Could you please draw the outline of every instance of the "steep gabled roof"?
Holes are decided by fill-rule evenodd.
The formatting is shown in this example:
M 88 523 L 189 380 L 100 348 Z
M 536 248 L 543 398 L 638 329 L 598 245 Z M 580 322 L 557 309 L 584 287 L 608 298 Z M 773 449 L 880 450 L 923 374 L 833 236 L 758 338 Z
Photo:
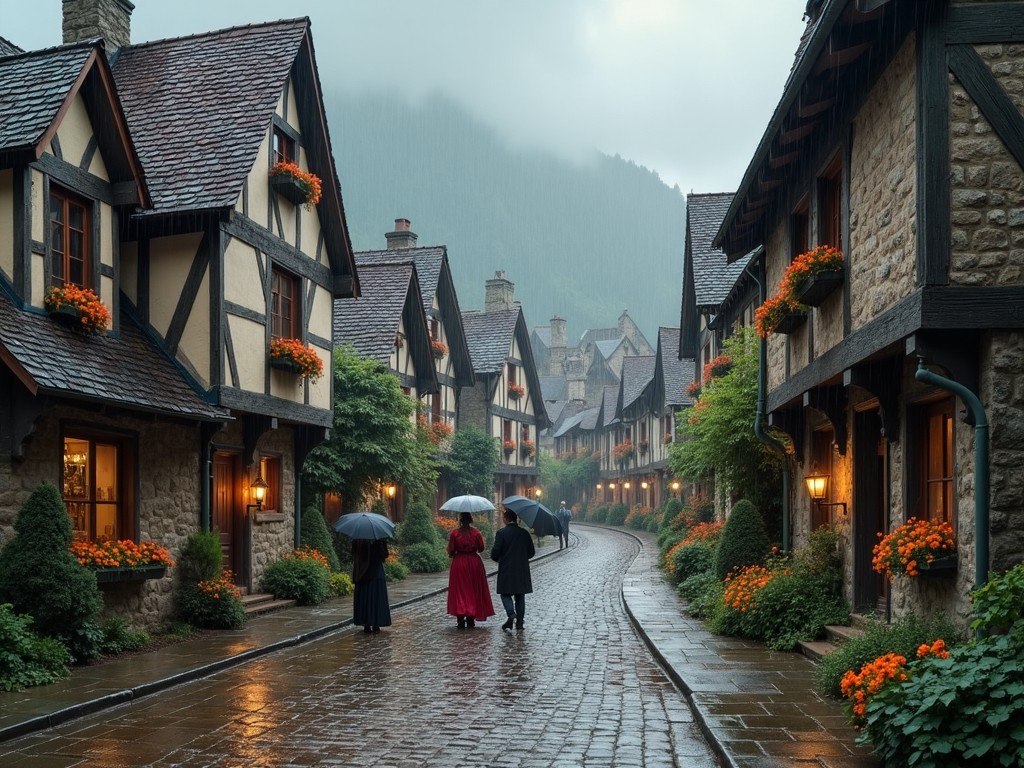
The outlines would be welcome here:
M 618 385 L 608 385 L 603 388 L 603 393 L 601 406 L 601 427 L 607 427 L 618 422 L 618 418 L 616 409 L 620 386 Z
M 658 334 L 658 372 L 661 378 L 660 384 L 664 398 L 664 405 L 672 410 L 692 405 L 692 399 L 686 393 L 686 388 L 692 383 L 694 372 L 694 361 L 690 359 L 680 359 L 678 355 L 680 329 L 660 326 Z
M 333 310 L 333 328 L 335 342 L 340 345 L 351 344 L 358 354 L 388 365 L 394 352 L 396 336 L 403 321 L 409 350 L 415 367 L 418 393 L 423 394 L 437 391 L 436 375 L 415 264 L 408 261 L 397 263 L 382 263 L 359 266 L 361 277 L 361 295 L 360 299 L 344 298 L 335 300 Z
M 583 411 L 581 415 L 580 428 L 581 430 L 592 431 L 597 428 L 601 410 L 601 406 L 596 406 Z
M 624 337 L 617 337 L 619 338 L 594 341 L 595 348 L 605 360 L 609 359 L 621 345 L 628 340 Z
M 582 421 L 584 413 L 581 409 L 583 408 L 583 404 L 578 401 L 572 401 L 563 409 L 560 420 L 555 426 L 553 432 L 553 437 L 556 438 L 563 436 L 574 428 L 579 426 Z
M 693 267 L 693 285 L 696 308 L 715 308 L 724 300 L 748 261 L 748 256 L 731 264 L 727 263 L 726 254 L 711 244 L 725 216 L 733 197 L 732 193 L 716 194 L 691 194 L 687 196 L 687 222 L 686 235 Z
M 33 396 L 52 396 L 121 407 L 132 410 L 197 421 L 224 421 L 232 419 L 229 411 L 209 402 L 201 395 L 199 386 L 143 332 L 126 310 L 121 311 L 118 334 L 85 336 L 58 324 L 41 312 L 21 310 L 0 290 L 0 358 Z
M 0 36 L 0 57 L 22 53 L 24 49 L 22 49 L 4 37 Z
M 620 415 L 634 404 L 644 392 L 653 379 L 657 360 L 656 356 L 630 356 L 624 358 L 620 383 L 620 395 L 617 400 L 617 411 Z
M 565 376 L 541 376 L 539 377 L 543 399 L 549 402 L 564 400 L 568 400 L 568 382 Z
M 114 80 L 100 41 L 94 40 L 44 50 L 0 57 L 0 169 L 19 159 L 28 162 L 40 159 L 57 132 L 62 118 L 73 99 L 80 95 L 88 110 L 97 144 L 112 182 L 134 182 L 133 194 L 117 202 L 133 202 L 141 207 L 150 203 L 140 161 L 128 130 L 126 118 L 115 91 Z

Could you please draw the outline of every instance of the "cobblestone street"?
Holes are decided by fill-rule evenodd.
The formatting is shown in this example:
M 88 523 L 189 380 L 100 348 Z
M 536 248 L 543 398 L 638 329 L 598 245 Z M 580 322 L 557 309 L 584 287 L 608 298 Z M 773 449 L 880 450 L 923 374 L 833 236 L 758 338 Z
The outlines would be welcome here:
M 526 630 L 502 633 L 500 615 L 470 630 L 456 630 L 454 619 L 446 616 L 444 594 L 396 610 L 394 626 L 375 636 L 349 629 L 138 701 L 4 744 L 0 756 L 4 766 L 246 766 L 369 765 L 392 766 L 713 766 L 717 764 L 686 702 L 654 662 L 625 615 L 620 594 L 623 575 L 639 548 L 633 539 L 596 528 L 584 528 L 573 551 L 534 564 L 534 594 L 527 597 Z

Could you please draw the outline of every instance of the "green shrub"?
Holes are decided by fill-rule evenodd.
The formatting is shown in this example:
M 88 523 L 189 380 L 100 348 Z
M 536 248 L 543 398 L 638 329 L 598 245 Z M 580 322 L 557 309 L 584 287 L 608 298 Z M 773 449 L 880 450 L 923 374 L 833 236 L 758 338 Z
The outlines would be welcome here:
M 400 560 L 395 560 L 391 561 L 385 561 L 384 566 L 386 581 L 401 581 L 408 577 L 409 573 L 409 568 Z
M 13 691 L 37 685 L 45 685 L 66 677 L 70 674 L 69 667 L 72 661 L 71 655 L 61 642 L 53 638 L 42 637 L 32 630 L 32 617 L 16 614 L 10 604 L 0 604 L 0 690 Z
M 325 520 L 320 509 L 320 501 L 318 496 L 312 504 L 306 507 L 301 519 L 301 545 L 315 549 L 326 557 L 332 572 L 337 572 L 341 571 L 341 565 Z
M 685 538 L 686 534 L 686 530 L 677 530 L 671 527 L 662 527 L 658 533 L 657 540 L 659 548 L 663 553 L 665 552 L 677 543 Z
M 676 498 L 670 498 L 663 504 L 663 513 L 661 517 L 661 522 L 662 526 L 666 526 L 670 524 L 673 519 L 683 510 L 683 504 L 681 500 Z
M 652 514 L 647 517 L 644 529 L 648 532 L 653 533 L 657 533 L 661 528 L 661 515 L 656 514 Z
M 114 655 L 142 649 L 151 644 L 153 638 L 144 630 L 136 630 L 131 628 L 122 617 L 112 617 L 103 621 L 101 625 L 103 636 L 101 651 L 102 655 Z
M 334 597 L 341 597 L 349 595 L 354 592 L 354 584 L 350 575 L 346 573 L 332 573 L 329 577 L 329 587 L 330 595 Z
M 693 617 L 705 620 L 710 628 L 714 626 L 717 618 L 724 610 L 724 583 L 716 578 L 713 572 L 706 572 L 691 577 L 680 585 L 680 589 L 685 591 L 688 601 L 688 611 Z
M 938 613 L 930 619 L 921 619 L 912 613 L 889 624 L 871 620 L 868 624 L 863 635 L 845 641 L 834 651 L 823 658 L 817 670 L 817 683 L 820 690 L 826 694 L 837 698 L 841 697 L 840 682 L 847 670 L 859 671 L 863 665 L 887 653 L 896 653 L 909 659 L 914 658 L 918 646 L 942 638 L 950 645 L 957 636 L 957 630 L 944 614 Z
M 748 565 L 761 564 L 769 550 L 769 541 L 763 520 L 759 512 L 750 501 L 740 500 L 733 508 L 725 524 L 717 551 L 715 569 L 718 578 L 722 580 L 736 568 Z
M 715 509 L 713 500 L 702 495 L 703 496 L 696 497 L 692 500 L 691 509 L 695 524 L 700 523 L 709 523 L 713 521 L 715 517 Z
M 706 542 L 697 542 L 680 548 L 673 557 L 674 565 L 673 574 L 676 581 L 681 582 L 692 576 L 708 571 L 714 573 L 714 568 L 716 547 Z
M 713 571 L 708 570 L 696 573 L 681 581 L 677 587 L 677 591 L 680 596 L 689 602 L 692 602 L 699 599 L 709 590 L 720 584 Z
M 192 584 L 216 578 L 221 574 L 223 556 L 219 533 L 212 531 L 192 533 L 187 539 L 177 560 L 177 570 L 179 579 L 183 582 Z
M 240 627 L 246 622 L 246 615 L 239 594 L 239 590 L 225 578 L 226 574 L 222 574 L 216 577 L 196 583 L 190 582 L 181 582 L 175 596 L 177 614 L 180 619 L 198 627 L 213 629 L 235 629 Z
M 776 574 L 766 586 L 756 592 L 753 605 L 744 615 L 743 627 L 745 636 L 764 642 L 772 650 L 793 650 L 799 641 L 812 641 L 821 635 L 826 625 L 841 625 L 849 622 L 849 607 L 844 598 L 835 590 L 834 585 L 816 575 L 804 572 L 783 573 Z
M 987 583 L 972 594 L 974 620 L 971 629 L 986 631 L 990 630 L 1011 631 L 1015 628 L 1019 628 L 1024 620 L 1024 562 L 1010 570 L 998 575 L 992 575 Z
M 401 559 L 412 573 L 436 573 L 447 569 L 450 561 L 443 548 L 439 546 L 424 542 L 407 545 L 402 551 Z
M 594 509 L 592 517 L 588 521 L 597 524 L 603 524 L 607 521 L 609 512 L 609 506 L 606 504 L 597 504 Z
M 404 546 L 421 543 L 425 543 L 437 546 L 444 546 L 434 523 L 433 515 L 427 504 L 421 501 L 415 501 L 406 510 L 405 520 L 397 526 L 396 539 L 398 543 Z
M 263 575 L 262 582 L 262 591 L 272 593 L 276 599 L 296 600 L 300 605 L 315 605 L 323 602 L 329 597 L 329 581 L 330 571 L 315 560 L 291 557 L 283 557 L 269 565 Z
M 919 768 L 941 768 L 954 765 L 963 768 L 1017 767 L 1024 764 L 1024 655 L 1021 649 L 1021 638 L 1008 634 L 984 638 L 952 648 L 948 659 L 931 656 L 912 662 L 908 668 L 909 680 L 886 686 L 868 701 L 865 727 L 858 739 L 863 743 L 870 743 L 887 764 Z
M 620 502 L 611 506 L 607 514 L 606 524 L 614 526 L 623 526 L 630 509 L 626 504 Z
M 57 487 L 50 483 L 42 483 L 30 496 L 18 514 L 14 525 L 15 535 L 0 551 L 0 602 L 10 603 L 14 612 L 32 617 L 34 630 L 40 634 L 60 640 L 78 663 L 98 656 L 102 635 L 98 623 L 102 607 L 102 598 L 93 572 L 79 564 L 69 549 L 72 538 L 71 521 Z

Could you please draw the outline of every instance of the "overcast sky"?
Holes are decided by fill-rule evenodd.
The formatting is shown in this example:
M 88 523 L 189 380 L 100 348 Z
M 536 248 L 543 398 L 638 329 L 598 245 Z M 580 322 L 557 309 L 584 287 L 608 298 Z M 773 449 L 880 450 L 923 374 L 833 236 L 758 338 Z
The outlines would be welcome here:
M 131 26 L 133 43 L 197 33 L 230 26 L 298 16 L 310 16 L 323 89 L 387 90 L 412 101 L 442 91 L 514 143 L 541 148 L 578 160 L 596 150 L 630 159 L 657 172 L 668 185 L 678 184 L 683 192 L 723 192 L 735 190 L 781 95 L 803 27 L 803 0 L 389 0 L 136 0 Z M 61 43 L 61 0 L 0 0 L 0 34 L 26 50 Z

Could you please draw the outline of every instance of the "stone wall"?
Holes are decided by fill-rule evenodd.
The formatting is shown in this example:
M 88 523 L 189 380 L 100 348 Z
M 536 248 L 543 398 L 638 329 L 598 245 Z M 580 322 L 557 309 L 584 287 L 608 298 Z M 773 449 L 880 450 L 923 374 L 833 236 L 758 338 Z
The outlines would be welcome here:
M 788 228 L 784 225 L 778 225 L 766 242 L 766 287 L 768 297 L 773 296 L 777 293 L 779 284 L 789 263 L 788 252 Z M 767 388 L 769 392 L 783 383 L 786 378 L 786 336 L 772 333 L 767 337 Z
M 846 256 L 852 331 L 862 327 L 914 290 L 916 277 L 915 235 L 916 213 L 916 163 L 915 42 L 912 37 L 903 46 L 873 88 L 854 121 L 853 142 L 850 171 L 850 233 Z M 816 351 L 819 355 L 842 338 L 834 333 L 816 337 Z M 832 318 L 841 325 L 842 316 L 840 312 Z
M 953 78 L 950 91 L 951 124 L 950 128 L 952 247 L 949 279 L 951 283 L 965 285 L 1024 285 L 1024 187 L 1021 168 L 958 81 Z M 979 45 L 977 51 L 1019 110 L 1024 106 L 1024 45 Z

